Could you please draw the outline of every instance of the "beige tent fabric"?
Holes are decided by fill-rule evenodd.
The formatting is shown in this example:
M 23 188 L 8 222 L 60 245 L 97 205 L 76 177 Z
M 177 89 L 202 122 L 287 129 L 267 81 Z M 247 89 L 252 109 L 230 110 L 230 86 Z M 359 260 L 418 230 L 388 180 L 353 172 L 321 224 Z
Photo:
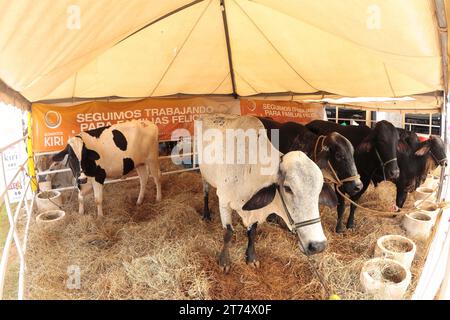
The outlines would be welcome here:
M 0 103 L 2 102 L 6 104 L 9 104 L 25 111 L 27 111 L 31 109 L 31 103 L 25 99 L 23 97 L 21 94 L 10 88 L 2 81 L 0 79 Z
M 188 1 L 129 0 L 62 0 L 18 1 L 0 0 L 0 78 L 31 101 L 77 97 L 91 98 L 106 96 L 141 97 L 173 95 L 178 93 L 193 94 L 229 94 L 233 92 L 220 0 Z M 432 92 L 442 89 L 440 47 L 432 0 L 225 0 L 233 67 L 237 94 L 243 96 L 281 92 L 311 93 L 322 91 L 341 96 L 400 96 Z M 66 29 L 68 7 L 74 4 L 80 6 L 81 22 L 79 31 Z M 142 27 L 184 6 L 185 8 L 133 34 Z
M 23 0 L 0 0 L 0 78 L 15 90 L 21 92 L 28 100 L 33 101 L 43 98 L 94 58 L 100 53 L 111 47 L 128 35 L 156 19 L 190 2 L 189 0 L 173 0 L 169 1 L 151 0 L 57 0 L 41 0 L 37 1 Z M 80 14 L 80 28 L 76 30 L 73 11 L 78 6 Z M 65 97 L 72 97 L 71 87 L 63 93 Z

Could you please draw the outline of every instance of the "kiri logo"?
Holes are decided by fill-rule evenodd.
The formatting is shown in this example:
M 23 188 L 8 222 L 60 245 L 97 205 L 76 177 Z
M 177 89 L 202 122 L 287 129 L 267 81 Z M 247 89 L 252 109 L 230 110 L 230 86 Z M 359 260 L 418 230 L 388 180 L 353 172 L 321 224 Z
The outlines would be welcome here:
M 51 129 L 55 129 L 59 127 L 61 125 L 62 119 L 61 114 L 58 112 L 51 110 L 50 110 L 46 112 L 44 116 L 44 121 L 47 127 Z
M 251 112 L 255 111 L 256 109 L 256 102 L 254 101 L 249 101 L 248 108 Z

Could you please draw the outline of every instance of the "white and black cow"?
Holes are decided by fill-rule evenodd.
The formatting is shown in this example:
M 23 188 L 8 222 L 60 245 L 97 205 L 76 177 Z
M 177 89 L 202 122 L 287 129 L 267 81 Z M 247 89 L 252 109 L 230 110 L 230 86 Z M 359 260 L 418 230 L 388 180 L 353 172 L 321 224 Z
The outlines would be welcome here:
M 53 161 L 61 161 L 68 154 L 68 164 L 77 182 L 79 190 L 79 212 L 84 214 L 84 196 L 93 186 L 95 199 L 98 211 L 98 216 L 102 216 L 103 185 L 106 178 L 119 178 L 125 176 L 135 168 L 140 178 L 140 190 L 137 205 L 142 204 L 146 185 L 148 180 L 149 170 L 155 181 L 157 191 L 156 200 L 161 201 L 161 190 L 158 141 L 158 127 L 148 120 L 135 120 L 83 132 L 70 139 L 65 149 L 53 157 Z
M 301 243 L 301 250 L 308 255 L 318 253 L 326 248 L 326 239 L 320 222 L 319 207 L 319 196 L 323 183 L 323 176 L 319 167 L 301 151 L 292 151 L 283 155 L 272 144 L 268 138 L 266 129 L 258 118 L 250 116 L 216 115 L 204 115 L 195 123 L 196 139 L 200 169 L 206 190 L 211 186 L 217 188 L 221 221 L 225 231 L 223 248 L 220 254 L 219 263 L 223 271 L 228 272 L 230 267 L 229 247 L 233 233 L 231 213 L 234 209 L 240 216 L 247 229 L 248 245 L 246 252 L 246 263 L 255 266 L 259 266 L 254 247 L 257 224 L 265 221 L 268 215 L 275 213 L 283 219 L 291 231 L 296 232 Z M 264 148 L 270 156 L 270 163 L 259 158 L 254 163 L 249 159 L 260 153 Z M 256 134 L 257 144 L 249 133 L 252 129 Z M 224 135 L 226 141 L 219 141 Z

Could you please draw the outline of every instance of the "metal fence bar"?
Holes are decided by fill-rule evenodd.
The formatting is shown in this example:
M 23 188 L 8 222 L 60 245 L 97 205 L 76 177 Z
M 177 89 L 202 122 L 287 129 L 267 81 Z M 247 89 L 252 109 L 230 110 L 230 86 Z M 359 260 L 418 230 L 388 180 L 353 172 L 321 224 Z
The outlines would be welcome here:
M 17 251 L 19 255 L 19 263 L 20 267 L 25 268 L 25 262 L 24 253 L 17 233 L 16 226 L 19 215 L 27 193 L 25 191 L 13 215 L 11 210 L 8 193 L 4 194 L 3 198 L 8 216 L 10 226 L 5 242 L 2 255 L 0 262 L 0 301 L 3 297 L 4 284 L 8 262 L 12 241 L 14 241 Z M 30 187 L 31 179 L 28 179 L 27 185 L 25 189 L 26 190 Z M 4 167 L 3 156 L 2 158 L 2 168 L 4 172 Z M 18 172 L 22 172 L 23 168 L 19 168 Z M 4 174 L 4 182 L 6 185 L 6 177 Z M 17 173 L 15 176 L 17 177 Z
M 24 296 L 25 282 L 26 260 L 25 260 L 27 245 L 29 229 L 32 215 L 32 210 L 34 203 L 34 197 L 32 192 L 31 183 L 31 178 L 29 178 L 29 182 L 27 187 L 24 193 L 24 200 L 25 198 L 24 207 L 27 215 L 26 219 L 26 223 L 22 243 L 22 249 L 24 260 L 22 264 L 20 264 L 19 271 L 19 279 L 18 296 L 18 300 L 23 300 Z M 23 170 L 24 180 L 30 175 Z M 28 206 L 28 195 L 31 191 L 31 201 Z

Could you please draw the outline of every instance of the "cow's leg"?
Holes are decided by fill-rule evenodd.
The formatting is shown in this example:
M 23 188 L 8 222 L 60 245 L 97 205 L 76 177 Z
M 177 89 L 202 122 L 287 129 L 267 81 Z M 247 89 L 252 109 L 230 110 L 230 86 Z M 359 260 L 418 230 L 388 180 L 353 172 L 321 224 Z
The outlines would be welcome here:
M 155 183 L 157 192 L 156 195 L 156 201 L 158 202 L 160 201 L 162 197 L 161 192 L 161 173 L 158 158 L 150 160 L 147 164 Z
M 346 226 L 348 229 L 352 229 L 354 226 L 354 218 L 356 207 L 355 205 L 351 203 L 350 207 L 350 211 Z M 355 202 L 359 200 L 359 199 L 364 193 L 367 189 L 370 183 L 370 180 L 366 181 L 363 180 L 363 188 L 355 195 L 350 198 Z
M 396 193 L 396 205 L 398 209 L 403 207 L 404 204 L 407 198 L 407 192 L 404 190 L 406 189 L 404 185 L 396 185 L 397 192 Z
M 140 189 L 139 194 L 136 205 L 141 205 L 143 201 L 144 197 L 145 190 L 148 180 L 148 175 L 147 166 L 145 165 L 141 165 L 136 167 L 136 170 L 138 174 L 140 181 Z
M 231 261 L 230 259 L 229 248 L 231 244 L 233 233 L 231 214 L 231 208 L 227 205 L 219 204 L 220 214 L 221 219 L 224 229 L 224 234 L 223 239 L 224 241 L 222 249 L 219 256 L 219 265 L 221 269 L 224 273 L 229 273 L 231 266 Z
M 95 181 L 91 184 L 93 184 L 94 194 L 95 202 L 97 206 L 98 217 L 103 217 L 102 207 L 103 195 L 103 185 Z
M 83 195 L 81 191 L 79 191 L 78 194 L 79 211 L 79 213 L 80 215 L 84 214 L 84 199 Z
M 336 229 L 336 233 L 342 233 L 344 232 L 343 221 L 343 217 L 345 210 L 345 200 L 341 195 L 340 193 L 336 191 L 336 195 L 338 200 L 337 213 L 338 217 L 337 218 Z M 337 185 L 336 188 L 338 188 Z
M 79 210 L 79 214 L 84 214 L 85 210 L 84 209 L 84 198 L 92 188 L 92 184 L 88 182 L 87 184 L 83 184 L 78 191 L 78 196 Z
M 246 263 L 256 268 L 259 268 L 260 264 L 260 263 L 257 259 L 255 248 L 256 231 L 257 227 L 257 222 L 253 224 L 247 229 L 248 243 L 248 245 L 246 251 Z
M 211 221 L 211 217 L 209 207 L 209 202 L 208 204 L 209 198 L 209 191 L 210 187 L 208 183 L 204 180 L 203 181 L 203 186 L 204 200 L 203 215 L 203 219 L 206 220 Z

